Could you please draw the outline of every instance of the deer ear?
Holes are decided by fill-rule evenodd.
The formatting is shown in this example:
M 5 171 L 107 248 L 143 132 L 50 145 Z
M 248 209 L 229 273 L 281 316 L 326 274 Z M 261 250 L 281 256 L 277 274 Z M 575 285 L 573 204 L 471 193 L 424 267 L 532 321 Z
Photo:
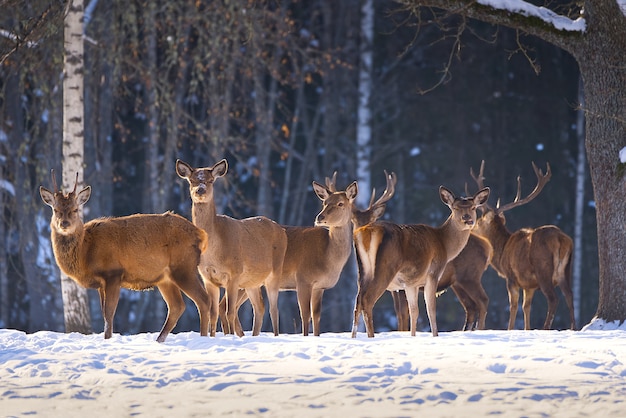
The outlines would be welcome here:
M 324 201 L 329 197 L 330 193 L 328 189 L 322 185 L 314 181 L 313 182 L 312 184 L 314 191 L 320 200 Z
M 77 198 L 77 202 L 79 206 L 84 204 L 89 200 L 91 193 L 91 188 L 92 187 L 88 186 L 84 188 L 78 194 Z
M 44 203 L 49 206 L 52 207 L 54 206 L 54 195 L 53 193 L 42 186 L 40 186 L 40 195 Z
M 372 212 L 372 220 L 375 221 L 379 219 L 383 216 L 385 212 L 386 206 L 385 204 L 382 204 L 375 207 Z
M 356 181 L 355 181 L 349 185 L 346 190 L 346 194 L 349 200 L 351 200 L 351 201 L 355 199 L 358 193 L 358 186 Z
M 440 186 L 439 191 L 440 197 L 443 203 L 450 207 L 454 202 L 455 198 L 454 194 L 444 186 Z
M 179 159 L 177 159 L 176 164 L 176 171 L 179 177 L 180 177 L 184 179 L 188 179 L 193 171 L 192 167 L 186 163 Z
M 212 169 L 212 174 L 214 178 L 221 177 L 225 175 L 227 173 L 228 169 L 228 164 L 226 159 L 222 159 L 222 160 L 215 164 Z
M 473 198 L 476 206 L 480 206 L 484 205 L 487 201 L 489 197 L 490 193 L 490 191 L 489 187 L 485 187 L 485 188 L 476 193 Z

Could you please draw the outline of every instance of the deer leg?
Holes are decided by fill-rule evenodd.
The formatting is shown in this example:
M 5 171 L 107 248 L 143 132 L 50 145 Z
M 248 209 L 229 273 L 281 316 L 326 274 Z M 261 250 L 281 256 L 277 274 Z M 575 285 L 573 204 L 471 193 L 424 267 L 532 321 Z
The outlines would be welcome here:
M 238 314 L 235 317 L 235 324 L 233 329 L 230 328 L 227 317 L 226 312 L 226 308 L 227 302 L 226 297 L 222 297 L 220 301 L 218 292 L 219 308 L 219 318 L 220 318 L 224 334 L 232 334 L 237 333 L 237 335 L 243 334 L 243 330 Z M 241 306 L 248 298 L 245 289 L 239 289 L 238 293 L 237 306 L 237 311 L 238 313 Z
M 424 298 L 425 300 L 427 313 L 432 332 L 432 334 L 434 337 L 438 336 L 438 331 L 436 317 L 436 295 L 437 285 L 438 279 L 436 275 L 428 276 L 424 287 Z
M 104 320 L 104 338 L 108 339 L 112 337 L 113 327 L 113 319 L 118 305 L 121 286 L 120 282 L 121 278 L 118 276 L 110 276 L 105 278 L 105 286 L 103 291 L 102 288 L 98 288 L 99 292 L 102 312 Z
M 312 290 L 310 286 L 302 286 L 297 284 L 297 297 L 301 315 L 302 331 L 304 336 L 308 336 L 309 330 L 309 323 L 311 319 L 311 298 Z
M 418 302 L 419 288 L 415 287 L 405 289 L 409 313 L 409 329 L 411 332 L 411 336 L 416 336 L 417 323 L 419 315 L 419 307 Z
M 361 298 L 361 288 L 359 283 L 359 286 L 355 302 L 353 321 L 352 330 L 352 338 L 356 338 L 357 334 L 359 321 L 359 317 L 363 311 L 362 303 Z
M 250 288 L 246 289 L 246 293 L 253 307 L 253 328 L 252 335 L 255 336 L 259 335 L 262 327 L 263 319 L 265 312 L 265 308 L 261 288 L 257 287 L 258 288 Z M 236 315 L 237 320 L 239 315 Z M 239 306 L 235 309 L 238 310 Z
M 508 330 L 513 330 L 515 327 L 515 322 L 517 314 L 518 307 L 519 301 L 519 287 L 510 280 L 507 280 L 507 289 L 509 297 L 510 312 L 509 319 Z
M 312 290 L 311 307 L 312 314 L 313 330 L 314 336 L 319 336 L 321 332 L 320 326 L 322 301 L 324 290 L 317 288 Z
M 174 282 L 194 303 L 196 306 L 199 314 L 200 324 L 200 332 L 201 336 L 207 336 L 209 331 L 210 310 L 210 304 L 208 292 L 198 279 L 196 269 L 194 268 L 189 271 L 184 271 L 184 270 L 172 272 L 171 276 Z
M 185 310 L 185 304 L 180 289 L 173 282 L 167 281 L 163 281 L 157 286 L 161 294 L 167 305 L 168 309 L 166 320 L 157 339 L 158 342 L 164 342 L 167 336 L 176 325 L 178 320 Z
M 229 335 L 234 333 L 234 330 L 230 329 L 230 328 L 226 314 L 227 310 L 226 308 L 227 303 L 226 298 L 224 295 L 219 301 L 219 315 L 220 321 L 222 325 L 222 329 L 225 335 L 229 333 Z
M 409 331 L 409 323 L 408 306 L 406 294 L 404 290 L 399 290 L 397 291 L 391 291 L 395 311 L 397 319 L 397 325 L 398 331 Z
M 226 291 L 223 298 L 226 298 L 226 317 L 228 325 L 228 329 L 232 331 L 234 330 L 239 337 L 243 337 L 244 333 L 242 329 L 236 329 L 236 323 L 238 320 L 237 303 L 238 299 L 239 289 L 238 285 L 236 284 L 236 280 L 230 280 L 227 285 Z
M 522 307 L 524 319 L 524 330 L 531 330 L 530 318 L 532 301 L 535 293 L 535 289 L 523 289 L 523 305 Z
M 275 336 L 279 336 L 279 309 L 278 305 L 279 287 L 279 283 L 277 279 L 272 279 L 266 286 L 266 291 L 270 308 L 270 316 L 272 324 L 273 331 Z
M 209 282 L 205 281 L 205 288 L 207 292 L 208 296 L 209 304 L 209 332 L 210 336 L 214 337 L 217 329 L 218 310 L 220 291 L 219 287 L 216 286 Z
M 465 322 L 463 325 L 462 330 L 465 331 L 473 330 L 476 320 L 476 315 L 477 307 L 472 299 L 462 286 L 458 285 L 458 282 L 451 286 L 451 287 L 456 296 L 463 308 L 465 312 Z
M 545 285 L 541 287 L 542 292 L 543 292 L 547 299 L 548 305 L 548 310 L 545 321 L 543 327 L 544 330 L 549 330 L 552 326 L 558 304 L 558 298 L 554 287 L 550 285 Z
M 575 331 L 576 327 L 576 323 L 574 311 L 573 297 L 573 293 L 570 285 L 567 280 L 564 279 L 560 281 L 559 286 L 567 304 L 570 316 L 570 329 Z
M 474 300 L 476 304 L 478 313 L 477 324 L 476 329 L 480 330 L 484 330 L 486 326 L 487 309 L 489 302 L 489 298 L 483 287 L 481 286 L 475 289 Z

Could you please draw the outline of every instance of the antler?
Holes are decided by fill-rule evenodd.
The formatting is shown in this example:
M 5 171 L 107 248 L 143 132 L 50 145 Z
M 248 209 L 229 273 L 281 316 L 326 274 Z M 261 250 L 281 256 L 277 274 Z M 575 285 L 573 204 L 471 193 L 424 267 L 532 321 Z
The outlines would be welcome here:
M 54 172 L 54 169 L 51 169 L 51 173 L 52 183 L 54 191 L 52 192 L 56 193 L 59 191 L 58 188 Z
M 485 162 L 483 159 L 481 162 L 480 169 L 478 175 L 475 174 L 473 169 L 474 168 L 470 167 L 470 174 L 476 183 L 478 187 L 477 191 L 478 190 L 481 190 L 485 188 L 484 183 L 484 168 Z M 487 209 L 492 209 L 486 202 L 482 206 Z M 467 196 L 471 195 L 469 194 L 467 188 L 467 183 L 466 186 L 465 191 Z
M 72 192 L 74 194 L 76 191 L 78 183 L 79 174 L 77 171 L 76 175 L 75 184 L 74 188 Z
M 511 209 L 525 204 L 531 201 L 541 192 L 543 188 L 551 178 L 551 169 L 549 163 L 547 163 L 546 172 L 544 175 L 543 171 L 536 166 L 534 162 L 532 162 L 533 169 L 537 177 L 537 184 L 532 192 L 525 198 L 521 199 L 521 179 L 519 175 L 517 178 L 517 191 L 516 196 L 513 202 L 507 204 L 497 209 L 501 213 Z
M 337 172 L 336 170 L 333 174 L 332 179 L 331 179 L 327 177 L 325 179 L 326 186 L 330 192 L 337 192 L 336 185 Z
M 386 189 L 378 200 L 374 203 L 375 195 L 375 187 L 372 191 L 372 194 L 369 205 L 368 210 L 381 205 L 391 199 L 395 192 L 395 186 L 397 182 L 397 178 L 395 172 L 393 172 L 390 174 L 384 169 L 386 180 Z

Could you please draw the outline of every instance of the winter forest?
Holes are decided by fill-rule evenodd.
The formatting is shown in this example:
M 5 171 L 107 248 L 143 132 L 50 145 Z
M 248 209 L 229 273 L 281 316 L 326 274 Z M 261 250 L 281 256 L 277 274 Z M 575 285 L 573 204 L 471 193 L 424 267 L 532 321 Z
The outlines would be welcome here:
M 544 169 L 549 162 L 553 176 L 540 195 L 530 203 L 506 213 L 509 230 L 553 224 L 574 239 L 574 286 L 577 324 L 584 325 L 595 315 L 599 297 L 599 273 L 595 199 L 584 151 L 585 127 L 579 65 L 568 52 L 527 33 L 423 7 L 419 16 L 393 0 L 372 1 L 373 26 L 364 25 L 363 0 L 207 1 L 84 1 L 84 184 L 92 186 L 92 195 L 84 210 L 85 221 L 97 217 L 173 211 L 191 220 L 191 202 L 187 183 L 176 175 L 176 158 L 196 167 L 209 167 L 225 157 L 230 170 L 214 187 L 218 212 L 237 218 L 264 215 L 284 225 L 312 225 L 321 205 L 311 186 L 336 172 L 339 189 L 359 181 L 358 205 L 367 206 L 373 187 L 379 195 L 385 187 L 384 170 L 397 173 L 396 195 L 388 202 L 384 218 L 397 223 L 441 224 L 450 214 L 438 197 L 440 184 L 460 195 L 478 191 L 469 172 L 485 161 L 485 184 L 491 188 L 490 204 L 512 202 L 520 175 L 523 196 L 537 184 L 532 162 Z M 0 328 L 60 331 L 64 329 L 60 274 L 50 247 L 50 210 L 39 198 L 39 186 L 52 187 L 50 169 L 62 173 L 63 109 L 62 105 L 64 1 L 1 1 L 0 40 Z M 142 292 L 122 291 L 114 325 L 115 332 L 125 334 L 159 331 L 167 309 L 158 291 Z M 324 292 L 321 332 L 343 332 L 351 329 L 358 268 L 353 254 L 346 265 L 337 286 Z M 489 267 L 481 280 L 489 298 L 486 326 L 490 329 L 507 329 L 509 304 L 505 282 Z M 439 331 L 459 330 L 463 325 L 464 311 L 450 290 L 436 300 Z M 300 333 L 300 318 L 295 292 L 280 292 L 281 333 Z M 375 304 L 376 332 L 397 329 L 391 296 L 387 293 Z M 532 308 L 532 328 L 542 327 L 547 307 L 546 298 L 537 291 Z M 196 307 L 186 298 L 187 309 L 174 332 L 199 328 Z M 102 333 L 102 319 L 97 291 L 88 291 L 93 330 Z M 557 1 L 550 4 L 559 14 L 572 17 L 579 13 L 578 2 Z M 560 301 L 553 328 L 569 328 L 568 310 L 559 290 Z M 251 330 L 251 309 L 247 302 L 239 312 L 245 330 Z M 428 320 L 422 305 L 419 325 L 428 331 Z M 267 313 L 262 330 L 272 330 Z M 517 328 L 523 328 L 523 316 L 517 316 Z

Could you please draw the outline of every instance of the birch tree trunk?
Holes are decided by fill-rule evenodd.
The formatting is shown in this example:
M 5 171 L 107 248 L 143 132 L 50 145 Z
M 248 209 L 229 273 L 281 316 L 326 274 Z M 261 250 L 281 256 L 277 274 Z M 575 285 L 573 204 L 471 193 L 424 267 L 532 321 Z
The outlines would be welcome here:
M 84 121 L 83 72 L 83 0 L 71 0 L 65 20 L 64 35 L 64 67 L 65 75 L 63 81 L 63 181 L 62 186 L 65 191 L 74 189 L 76 180 L 78 188 L 83 182 Z M 64 307 L 65 332 L 78 332 L 87 334 L 92 332 L 91 322 L 87 291 L 65 275 L 61 274 L 62 295 Z
M 357 194 L 356 202 L 358 207 L 367 208 L 369 201 L 369 192 L 371 189 L 371 170 L 370 166 L 371 148 L 371 116 L 370 101 L 372 86 L 373 40 L 374 24 L 374 9 L 373 0 L 363 0 L 361 11 L 361 33 L 359 50 L 360 54 L 359 81 L 359 96 L 358 115 L 357 138 L 357 167 L 356 172 L 357 180 L 361 193 Z

